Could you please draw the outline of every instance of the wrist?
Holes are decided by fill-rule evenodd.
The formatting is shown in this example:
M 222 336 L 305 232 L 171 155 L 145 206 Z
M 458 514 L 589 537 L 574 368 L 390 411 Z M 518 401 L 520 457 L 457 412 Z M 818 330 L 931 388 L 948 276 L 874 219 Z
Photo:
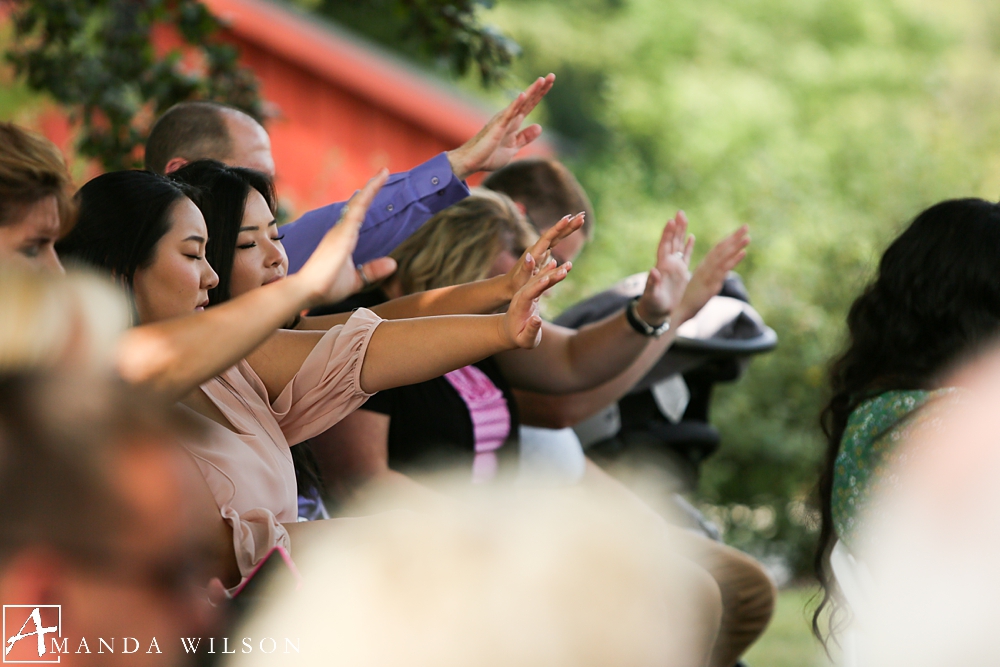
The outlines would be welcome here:
M 644 322 L 655 328 L 660 326 L 669 319 L 671 319 L 671 312 L 664 313 L 655 311 L 648 306 L 644 299 L 640 297 L 635 303 L 635 314 Z
M 662 321 L 657 324 L 654 324 L 643 319 L 640 315 L 637 307 L 640 302 L 639 298 L 631 299 L 625 309 L 625 317 L 628 324 L 634 331 L 640 335 L 648 337 L 658 338 L 668 331 L 671 327 L 669 315 Z
M 697 311 L 694 311 L 683 302 L 673 311 L 670 318 L 672 324 L 675 328 L 679 326 L 692 318 Z
M 514 297 L 519 288 L 515 284 L 514 278 L 508 274 L 497 277 L 493 280 L 497 280 L 496 293 L 498 301 L 497 307 L 503 306 L 511 301 Z
M 311 288 L 307 280 L 304 279 L 300 272 L 287 277 L 283 280 L 274 283 L 288 294 L 284 298 L 285 302 L 296 305 L 294 313 L 298 313 L 302 310 L 311 308 L 322 304 L 324 300 L 322 292 Z
M 468 170 L 463 156 L 461 152 L 461 148 L 446 152 L 447 158 L 453 172 L 458 179 L 463 181 L 471 175 Z
M 510 334 L 508 330 L 508 313 L 505 313 L 487 316 L 495 319 L 498 343 L 499 343 L 499 351 L 505 351 L 515 349 L 519 347 L 514 339 Z

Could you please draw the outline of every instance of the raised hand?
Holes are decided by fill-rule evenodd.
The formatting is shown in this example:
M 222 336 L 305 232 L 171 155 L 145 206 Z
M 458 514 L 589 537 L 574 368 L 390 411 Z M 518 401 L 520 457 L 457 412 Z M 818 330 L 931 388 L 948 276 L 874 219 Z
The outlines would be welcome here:
M 394 260 L 387 258 L 373 260 L 362 267 L 363 276 L 353 263 L 352 257 L 358 238 L 359 231 L 367 211 L 374 197 L 388 178 L 388 170 L 383 168 L 360 190 L 350 199 L 342 214 L 341 220 L 327 232 L 303 267 L 290 278 L 301 282 L 310 296 L 311 305 L 338 302 L 363 288 L 366 284 L 388 276 L 396 269 Z
M 558 266 L 550 263 L 549 267 L 539 272 L 521 289 L 515 294 L 502 320 L 502 335 L 515 347 L 531 349 L 537 346 L 541 340 L 541 330 L 542 322 L 539 312 L 538 302 L 541 295 L 547 290 L 564 279 L 573 266 L 568 262 Z
M 684 212 L 680 211 L 666 223 L 658 245 L 656 265 L 649 272 L 644 291 L 636 306 L 637 313 L 642 320 L 653 326 L 661 325 L 680 304 L 691 276 L 688 269 L 695 238 L 689 235 L 685 238 L 688 222 Z
M 519 128 L 525 118 L 535 107 L 551 88 L 555 80 L 555 75 L 550 73 L 545 77 L 540 77 L 534 82 L 503 110 L 496 114 L 475 136 L 460 147 L 448 153 L 448 159 L 456 176 L 462 180 L 479 171 L 492 171 L 507 165 L 522 148 L 536 139 L 542 134 L 541 125 L 533 124 L 523 129 Z
M 580 213 L 573 216 L 566 216 L 543 233 L 536 242 L 525 251 L 518 262 L 511 269 L 507 275 L 508 287 L 511 297 L 526 284 L 536 274 L 541 270 L 548 269 L 551 261 L 551 251 L 558 243 L 583 226 L 584 222 L 584 213 Z
M 696 268 L 686 289 L 675 320 L 675 327 L 697 314 L 710 298 L 717 295 L 721 289 L 727 273 L 737 266 L 746 255 L 745 249 L 750 242 L 748 227 L 744 225 L 715 245 Z

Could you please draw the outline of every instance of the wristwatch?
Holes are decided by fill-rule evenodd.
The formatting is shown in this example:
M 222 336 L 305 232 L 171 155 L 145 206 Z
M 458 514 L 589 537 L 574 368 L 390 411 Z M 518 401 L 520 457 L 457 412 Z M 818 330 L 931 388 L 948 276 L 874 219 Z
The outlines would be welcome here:
M 631 299 L 626 309 L 626 318 L 631 327 L 638 333 L 645 336 L 658 338 L 670 329 L 670 315 L 659 325 L 654 327 L 640 318 L 636 309 L 637 303 L 640 297 L 637 296 Z

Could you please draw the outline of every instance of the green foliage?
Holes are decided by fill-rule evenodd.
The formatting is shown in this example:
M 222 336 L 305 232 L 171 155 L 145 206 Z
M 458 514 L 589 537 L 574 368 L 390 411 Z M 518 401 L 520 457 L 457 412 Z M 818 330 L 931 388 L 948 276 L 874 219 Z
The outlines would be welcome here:
M 883 247 L 923 207 L 943 198 L 969 195 L 996 198 L 1000 181 L 1000 6 L 969 0 L 622 0 L 506 0 L 487 16 L 520 43 L 525 53 L 513 70 L 524 80 L 551 70 L 558 75 L 542 124 L 573 143 L 567 160 L 592 197 L 597 214 L 595 238 L 556 299 L 557 310 L 629 273 L 648 269 L 661 225 L 678 207 L 686 210 L 698 239 L 696 257 L 738 224 L 749 223 L 754 243 L 741 269 L 756 307 L 780 336 L 778 350 L 755 360 L 742 380 L 719 389 L 711 416 L 724 435 L 720 452 L 707 463 L 698 496 L 727 529 L 727 540 L 766 559 L 782 559 L 797 575 L 807 571 L 815 523 L 803 503 L 810 499 L 823 444 L 816 421 L 824 401 L 826 364 L 843 342 L 845 310 L 867 280 Z
M 483 86 L 489 87 L 503 81 L 513 61 L 519 53 L 518 45 L 494 27 L 481 22 L 479 8 L 492 6 L 491 0 L 369 0 L 365 2 L 344 2 L 340 0 L 295 0 L 296 4 L 321 14 L 407 56 L 429 65 L 438 65 L 456 75 L 464 76 L 474 68 Z
M 14 41 L 6 57 L 33 90 L 45 92 L 70 110 L 71 118 L 81 124 L 78 153 L 98 159 L 108 171 L 141 165 L 140 151 L 149 120 L 179 101 L 203 98 L 232 104 L 258 118 L 262 117 L 256 79 L 250 71 L 238 65 L 236 48 L 212 39 L 220 24 L 198 0 L 37 0 L 19 4 L 14 14 Z M 180 51 L 158 58 L 151 43 L 151 31 L 156 24 L 174 25 L 186 44 L 203 60 L 204 66 L 195 72 L 182 66 Z

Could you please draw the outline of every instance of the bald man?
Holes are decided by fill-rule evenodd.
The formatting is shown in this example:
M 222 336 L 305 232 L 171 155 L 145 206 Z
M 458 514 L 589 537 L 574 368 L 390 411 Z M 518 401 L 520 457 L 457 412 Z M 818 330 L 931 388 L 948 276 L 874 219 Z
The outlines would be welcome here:
M 507 107 L 492 118 L 474 137 L 457 149 L 443 153 L 409 171 L 391 175 L 371 206 L 361 230 L 353 260 L 359 264 L 387 255 L 437 212 L 469 195 L 464 179 L 479 171 L 492 171 L 507 165 L 517 152 L 540 136 L 541 128 L 537 123 L 521 129 L 521 123 L 553 85 L 555 77 L 550 74 L 536 80 Z M 255 169 L 274 176 L 275 168 L 269 136 L 260 123 L 237 109 L 212 102 L 186 102 L 174 106 L 162 115 L 153 126 L 146 145 L 146 168 L 161 174 L 167 174 L 197 159 L 214 159 L 230 165 Z M 290 273 L 297 271 L 312 253 L 321 238 L 339 219 L 345 202 L 337 202 L 309 212 L 282 228 Z

